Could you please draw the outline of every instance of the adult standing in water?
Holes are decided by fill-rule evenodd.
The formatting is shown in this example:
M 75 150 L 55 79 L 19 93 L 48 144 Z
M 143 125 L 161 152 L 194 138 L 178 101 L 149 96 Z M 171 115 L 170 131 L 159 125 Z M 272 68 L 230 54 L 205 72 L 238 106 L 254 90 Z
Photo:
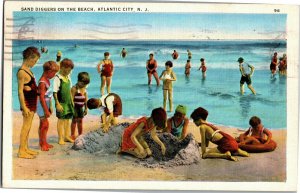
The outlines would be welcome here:
M 154 60 L 154 55 L 155 54 L 151 53 L 149 55 L 149 60 L 147 60 L 146 65 L 147 72 L 148 76 L 148 85 L 152 84 L 151 83 L 152 78 L 152 74 L 155 78 L 157 85 L 158 87 L 160 84 L 157 72 L 156 73 L 157 63 L 155 59 Z
M 246 82 L 248 87 L 252 92 L 255 96 L 256 94 L 256 93 L 254 89 L 251 84 L 252 83 L 251 78 L 254 72 L 254 67 L 252 65 L 245 63 L 244 64 L 244 60 L 241 56 L 237 61 L 239 62 L 239 67 L 241 74 L 240 87 L 240 91 L 243 96 L 244 92 L 244 83 Z

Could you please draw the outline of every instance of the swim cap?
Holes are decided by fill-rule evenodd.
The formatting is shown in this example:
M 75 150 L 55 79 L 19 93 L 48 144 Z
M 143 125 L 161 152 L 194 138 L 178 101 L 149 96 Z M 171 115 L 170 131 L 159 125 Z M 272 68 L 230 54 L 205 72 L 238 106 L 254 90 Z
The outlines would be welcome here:
M 238 58 L 237 62 L 243 62 L 245 60 L 241 57 L 239 58 Z
M 176 108 L 175 112 L 178 112 L 182 114 L 186 115 L 187 108 L 185 107 L 187 106 L 182 105 L 178 105 Z
M 167 116 L 166 111 L 162 108 L 161 107 L 159 108 L 153 109 L 151 115 L 152 118 L 154 123 L 157 127 L 162 128 L 162 129 L 165 128 L 166 124 Z

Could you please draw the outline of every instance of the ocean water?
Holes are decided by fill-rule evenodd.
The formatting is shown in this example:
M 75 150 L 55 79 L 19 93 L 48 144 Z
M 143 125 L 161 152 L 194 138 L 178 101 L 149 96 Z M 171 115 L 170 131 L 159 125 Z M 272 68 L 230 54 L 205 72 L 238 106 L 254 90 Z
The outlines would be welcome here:
M 179 104 L 187 105 L 188 111 L 188 117 L 196 107 L 202 106 L 209 111 L 208 121 L 218 124 L 242 128 L 247 128 L 250 117 L 255 115 L 260 117 L 265 127 L 273 129 L 286 128 L 286 78 L 278 75 L 274 79 L 270 79 L 269 63 L 273 52 L 277 51 L 280 57 L 286 50 L 286 41 L 280 41 L 165 41 L 114 41 L 68 40 L 63 41 L 49 40 L 45 41 L 13 41 L 13 110 L 19 110 L 16 75 L 18 68 L 22 62 L 22 52 L 27 46 L 48 47 L 48 53 L 42 55 L 39 61 L 32 70 L 38 80 L 42 73 L 42 64 L 49 60 L 55 60 L 57 50 L 62 50 L 63 58 L 67 57 L 73 60 L 75 67 L 71 75 L 72 81 L 75 85 L 77 78 L 77 74 L 82 71 L 88 72 L 91 77 L 91 82 L 87 89 L 89 98 L 100 96 L 100 78 L 95 67 L 103 57 L 104 51 L 110 51 L 115 68 L 112 84 L 112 92 L 117 93 L 123 100 L 123 117 L 137 117 L 151 114 L 151 110 L 162 105 L 163 100 L 162 87 L 157 87 L 153 78 L 151 87 L 147 85 L 146 61 L 150 52 L 154 53 L 158 64 L 158 75 L 164 70 L 164 63 L 168 60 L 173 61 L 174 65 L 173 69 L 178 79 L 173 85 L 173 97 L 174 109 Z M 240 96 L 239 89 L 240 73 L 236 59 L 242 56 L 249 63 L 256 67 L 251 83 L 257 92 L 256 96 L 251 94 L 245 83 L 245 94 Z M 184 68 L 187 58 L 187 48 L 193 53 L 191 74 L 188 79 L 184 74 Z M 201 72 L 197 70 L 200 65 L 200 57 L 206 58 L 207 76 L 203 81 Z M 172 60 L 171 55 L 175 48 L 181 55 L 177 61 Z M 128 56 L 124 59 L 120 57 L 120 52 L 123 47 L 128 51 Z M 90 114 L 99 114 L 99 110 L 89 110 Z M 168 112 L 168 116 L 174 114 Z

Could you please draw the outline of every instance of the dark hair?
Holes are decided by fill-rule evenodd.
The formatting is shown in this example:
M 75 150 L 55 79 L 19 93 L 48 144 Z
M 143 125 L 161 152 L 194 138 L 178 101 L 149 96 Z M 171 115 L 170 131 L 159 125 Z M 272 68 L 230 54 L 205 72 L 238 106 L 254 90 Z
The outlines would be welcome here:
M 80 81 L 87 85 L 88 84 L 90 83 L 90 78 L 88 73 L 86 72 L 80 72 L 78 75 L 78 81 Z
M 254 116 L 250 118 L 249 123 L 252 127 L 252 128 L 256 128 L 261 122 L 260 118 L 256 116 Z
M 28 47 L 22 52 L 23 58 L 24 59 L 33 58 L 34 56 L 38 56 L 40 59 L 40 54 L 38 48 L 31 46 L 33 47 Z
M 203 58 L 201 58 L 200 61 L 202 62 L 206 59 Z
M 187 62 L 190 62 L 190 60 L 187 60 Z
M 57 62 L 52 61 L 48 61 L 44 63 L 43 66 L 43 70 L 44 72 L 52 70 L 53 71 L 54 71 L 58 72 L 59 70 L 59 66 L 55 63 Z
M 162 108 L 161 107 L 159 108 L 153 109 L 151 115 L 152 118 L 155 125 L 160 128 L 163 129 L 165 128 L 167 117 L 166 111 Z
M 201 118 L 202 120 L 206 120 L 208 115 L 208 111 L 205 109 L 201 107 L 197 107 L 199 108 L 195 109 L 191 115 L 191 118 L 195 121 L 200 119 Z
M 87 103 L 87 107 L 90 109 L 95 109 L 99 107 L 99 100 L 100 99 L 92 98 L 88 100 Z
M 149 56 L 154 56 L 154 54 L 152 53 L 150 53 Z
M 69 68 L 73 69 L 74 67 L 73 61 L 67 58 L 66 58 L 62 60 L 60 64 L 60 67 Z
M 173 67 L 173 63 L 171 61 L 167 61 L 165 64 L 165 66 Z
M 105 56 L 109 56 L 110 55 L 109 52 L 105 52 L 104 55 Z

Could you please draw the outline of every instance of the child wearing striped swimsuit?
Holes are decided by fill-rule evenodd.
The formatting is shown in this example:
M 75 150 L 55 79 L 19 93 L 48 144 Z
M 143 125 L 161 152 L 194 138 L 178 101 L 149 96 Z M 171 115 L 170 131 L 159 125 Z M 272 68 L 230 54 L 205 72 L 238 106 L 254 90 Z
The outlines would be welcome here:
M 77 84 L 72 87 L 71 90 L 72 97 L 74 104 L 74 113 L 71 126 L 71 137 L 74 141 L 76 139 L 75 134 L 75 130 L 77 124 L 78 132 L 78 136 L 82 134 L 83 128 L 82 124 L 83 120 L 83 118 L 87 113 L 87 93 L 86 88 L 90 81 L 89 73 L 85 72 L 80 72 L 78 75 L 78 80 Z

